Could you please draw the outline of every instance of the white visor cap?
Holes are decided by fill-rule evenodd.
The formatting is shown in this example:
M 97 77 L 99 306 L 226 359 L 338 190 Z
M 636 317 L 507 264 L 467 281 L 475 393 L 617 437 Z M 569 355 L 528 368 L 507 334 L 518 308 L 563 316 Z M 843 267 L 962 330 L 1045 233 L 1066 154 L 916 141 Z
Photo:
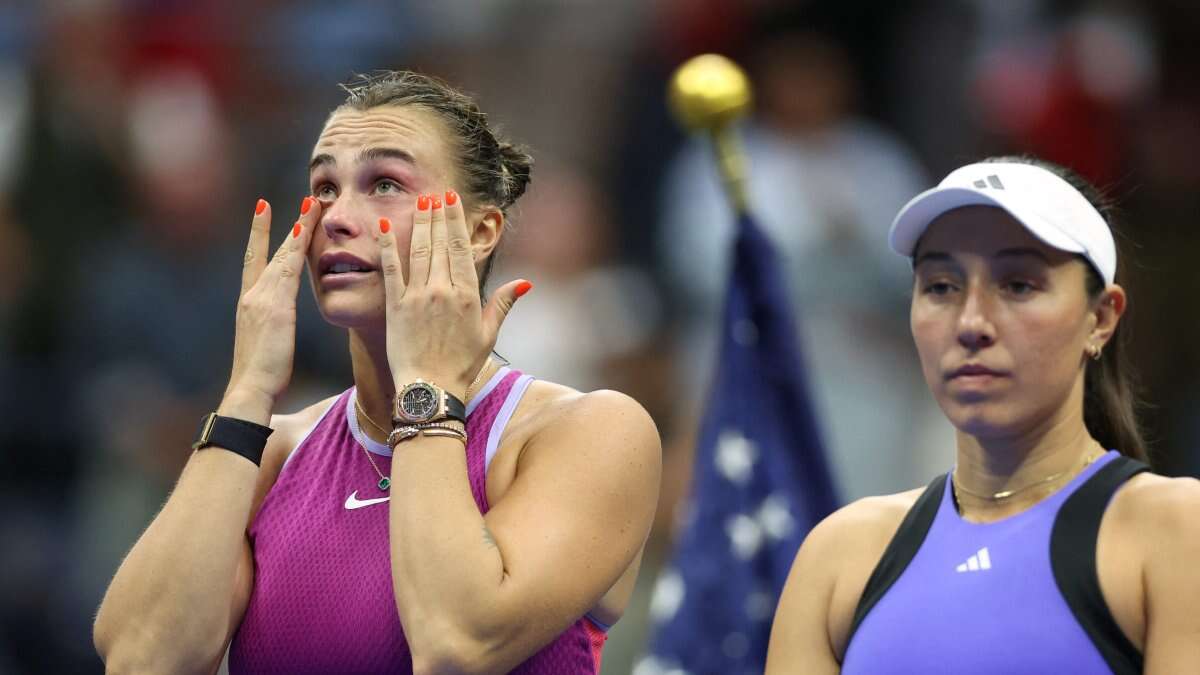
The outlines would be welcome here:
M 1053 248 L 1082 255 L 1092 264 L 1108 284 L 1114 283 L 1116 268 L 1116 248 L 1111 231 L 1104 219 L 1082 194 L 1061 177 L 1042 167 L 1021 163 L 975 163 L 954 170 L 936 187 L 921 193 L 908 202 L 895 217 L 889 233 L 889 246 L 898 253 L 912 258 L 917 243 L 931 222 L 948 211 L 968 205 L 994 206 L 1005 210 L 1041 241 Z

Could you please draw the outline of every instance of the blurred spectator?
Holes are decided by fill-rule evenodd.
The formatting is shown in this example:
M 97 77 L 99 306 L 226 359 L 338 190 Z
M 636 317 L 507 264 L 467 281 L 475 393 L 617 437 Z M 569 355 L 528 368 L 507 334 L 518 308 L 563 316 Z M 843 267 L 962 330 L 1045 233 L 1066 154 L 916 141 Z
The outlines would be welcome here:
M 541 162 L 538 177 L 498 259 L 497 278 L 525 277 L 533 280 L 539 292 L 522 300 L 521 316 L 505 324 L 496 351 L 540 377 L 586 391 L 612 386 L 611 364 L 617 358 L 644 347 L 660 320 L 654 290 L 646 276 L 634 268 L 622 267 L 612 259 L 613 230 L 594 186 L 578 174 Z
M 101 672 L 89 635 L 99 592 L 178 474 L 197 420 L 219 396 L 230 364 L 234 305 L 249 214 L 257 196 L 271 200 L 282 232 L 306 187 L 305 166 L 320 123 L 342 97 L 335 85 L 355 71 L 415 66 L 471 89 L 538 157 L 533 186 L 505 241 L 495 279 L 528 276 L 537 286 L 505 325 L 498 351 L 534 374 L 583 388 L 612 387 L 633 394 L 651 411 L 668 441 L 661 526 L 688 481 L 691 419 L 707 391 L 712 336 L 725 282 L 732 218 L 704 142 L 681 143 L 662 105 L 669 68 L 701 50 L 743 54 L 756 83 L 759 113 L 744 127 L 755 209 L 786 260 L 813 389 L 845 498 L 915 486 L 946 466 L 951 434 L 921 383 L 906 321 L 910 272 L 885 246 L 886 229 L 898 207 L 953 165 L 986 154 L 1027 150 L 1078 168 L 1118 198 L 1127 239 L 1135 361 L 1144 376 L 1147 421 L 1159 467 L 1172 474 L 1200 472 L 1199 384 L 1178 374 L 1200 369 L 1200 319 L 1187 311 L 1200 289 L 1195 263 L 1200 207 L 1200 40 L 1200 4 L 1101 0 L 858 4 L 825 0 L 545 2 L 293 2 L 229 3 L 59 0 L 41 3 L 0 3 L 0 243 L 0 461 L 0 673 Z M 300 290 L 297 365 L 285 412 L 349 384 L 344 332 L 324 324 L 307 289 Z M 606 648 L 606 673 L 627 672 L 644 634 L 645 595 L 639 595 Z M 653 580 L 655 547 L 651 545 L 642 580 Z M 798 7 L 800 21 L 778 19 Z
M 897 209 L 924 187 L 926 179 L 907 149 L 892 135 L 853 113 L 857 82 L 849 57 L 834 37 L 798 28 L 784 31 L 774 27 L 754 48 L 749 62 L 756 91 L 756 115 L 742 130 L 749 166 L 751 207 L 783 255 L 800 324 L 804 354 L 834 468 L 845 498 L 896 491 L 925 483 L 932 467 L 944 465 L 950 437 L 948 428 L 933 444 L 922 433 L 926 424 L 937 424 L 906 329 L 907 300 L 911 279 L 904 260 L 888 251 L 885 233 Z M 727 275 L 733 220 L 708 147 L 700 141 L 688 145 L 672 164 L 660 209 L 665 217 L 659 246 L 677 292 L 687 308 L 681 328 L 682 357 L 689 365 L 680 384 L 684 391 L 705 392 L 713 336 Z

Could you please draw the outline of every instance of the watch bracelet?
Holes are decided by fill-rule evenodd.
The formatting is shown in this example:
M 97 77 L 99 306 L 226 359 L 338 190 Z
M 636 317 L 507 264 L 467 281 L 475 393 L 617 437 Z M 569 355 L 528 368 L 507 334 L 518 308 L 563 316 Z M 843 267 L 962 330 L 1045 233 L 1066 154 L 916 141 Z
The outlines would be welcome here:
M 465 425 L 466 415 L 466 407 L 464 402 L 453 394 L 434 383 L 420 378 L 418 378 L 412 382 L 398 389 L 393 400 L 392 413 L 391 417 L 393 426 L 411 426 L 451 420 L 460 422 Z M 416 386 L 429 387 L 441 393 L 439 402 L 440 416 L 420 422 L 415 422 L 400 414 L 401 403 L 406 392 Z
M 443 422 L 429 422 L 421 424 L 400 426 L 395 427 L 388 437 L 387 442 L 388 446 L 393 449 L 400 443 L 424 435 L 456 438 L 467 444 L 467 436 L 464 424 L 462 429 Z
M 243 457 L 257 466 L 261 464 L 261 459 L 268 437 L 273 433 L 273 429 L 250 421 L 219 415 L 213 411 L 202 418 L 196 441 L 191 446 L 196 451 L 209 447 L 218 447 Z

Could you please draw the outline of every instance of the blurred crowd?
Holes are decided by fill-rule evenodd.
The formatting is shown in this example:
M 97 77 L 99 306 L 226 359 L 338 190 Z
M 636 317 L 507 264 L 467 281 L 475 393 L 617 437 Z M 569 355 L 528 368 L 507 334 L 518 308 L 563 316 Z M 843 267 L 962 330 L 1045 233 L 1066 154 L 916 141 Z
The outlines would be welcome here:
M 1118 201 L 1136 366 L 1141 376 L 1152 456 L 1162 473 L 1200 475 L 1200 323 L 1193 308 L 1200 293 L 1200 161 L 1200 4 L 1163 1 L 931 0 L 916 2 L 734 0 L 445 0 L 421 2 L 55 0 L 0 3 L 0 542 L 0 673 L 101 673 L 89 636 L 95 608 L 122 556 L 161 505 L 186 460 L 199 417 L 216 406 L 228 378 L 241 255 L 255 198 L 264 197 L 285 211 L 305 194 L 307 157 L 325 116 L 343 97 L 336 83 L 375 68 L 413 68 L 437 75 L 473 93 L 508 134 L 530 146 L 537 162 L 530 191 L 516 207 L 494 278 L 527 277 L 537 286 L 509 318 L 496 350 L 524 371 L 582 389 L 611 388 L 629 392 L 652 412 L 663 435 L 666 467 L 662 502 L 643 578 L 668 552 L 672 507 L 687 488 L 695 423 L 704 406 L 733 222 L 706 143 L 677 131 L 664 104 L 671 71 L 690 55 L 717 50 L 745 65 L 756 87 L 756 113 L 739 130 L 750 162 L 750 204 L 782 253 L 824 437 L 843 499 L 915 487 L 952 462 L 953 434 L 925 390 L 906 324 L 911 270 L 885 246 L 889 220 L 905 201 L 958 165 L 989 155 L 1028 152 L 1075 168 Z M 281 411 L 288 412 L 352 384 L 344 332 L 324 324 L 306 287 L 301 289 L 296 374 Z M 640 594 L 606 650 L 606 673 L 629 673 L 648 631 L 646 593 Z

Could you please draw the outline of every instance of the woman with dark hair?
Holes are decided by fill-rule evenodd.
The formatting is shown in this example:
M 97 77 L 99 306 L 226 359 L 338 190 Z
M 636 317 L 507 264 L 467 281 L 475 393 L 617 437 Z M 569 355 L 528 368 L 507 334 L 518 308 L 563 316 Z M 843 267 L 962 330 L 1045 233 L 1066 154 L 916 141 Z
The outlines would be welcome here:
M 596 673 L 606 627 L 618 620 L 630 595 L 657 498 L 661 452 L 654 424 L 638 403 L 613 391 L 582 393 L 525 375 L 490 358 L 501 323 L 530 283 L 520 280 L 501 285 L 485 304 L 482 288 L 503 234 L 508 210 L 529 183 L 531 160 L 526 153 L 498 139 L 473 101 L 438 80 L 407 72 L 386 72 L 349 85 L 347 101 L 330 115 L 317 141 L 310 164 L 311 191 L 285 241 L 268 261 L 271 206 L 260 199 L 253 216 L 238 308 L 233 370 L 223 401 L 202 423 L 193 453 L 168 501 L 122 563 L 98 612 L 94 641 L 110 672 L 214 672 L 229 646 L 231 673 Z M 292 415 L 271 414 L 293 371 L 296 291 L 306 262 L 322 317 L 347 330 L 355 386 Z
M 1200 662 L 1200 566 L 1200 485 L 1193 479 L 1171 479 L 1149 473 L 1117 327 L 1126 307 L 1126 293 L 1115 281 L 1118 257 L 1104 206 L 1094 188 L 1068 170 L 1038 160 L 1007 156 L 961 167 L 904 206 L 891 227 L 890 245 L 913 260 L 912 332 L 928 386 L 957 433 L 957 465 L 923 489 L 861 500 L 839 510 L 813 529 L 799 551 L 777 609 L 768 659 L 767 673 L 862 673 L 1192 673 Z

